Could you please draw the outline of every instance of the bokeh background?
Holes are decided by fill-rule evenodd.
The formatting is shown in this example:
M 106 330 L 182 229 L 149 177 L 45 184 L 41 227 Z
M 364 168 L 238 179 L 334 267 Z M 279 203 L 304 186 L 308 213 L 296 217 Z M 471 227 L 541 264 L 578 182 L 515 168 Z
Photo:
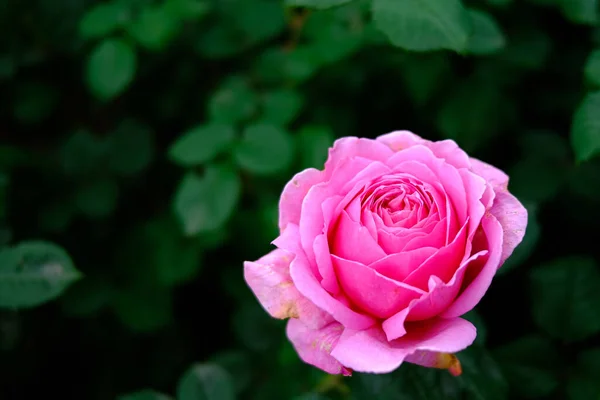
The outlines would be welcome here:
M 554 399 L 587 400 L 600 399 L 600 232 L 600 131 L 600 13 L 598 0 L 236 0 L 0 0 L 0 256 L 0 400 L 52 398 L 85 400 L 380 399 Z M 499 272 L 482 303 L 466 316 L 478 326 L 477 343 L 460 354 L 464 375 L 406 365 L 390 375 L 354 374 L 352 378 L 331 377 L 301 362 L 284 336 L 285 323 L 268 317 L 243 281 L 242 262 L 263 256 L 277 234 L 277 201 L 282 188 L 294 173 L 306 167 L 322 167 L 329 146 L 340 136 L 373 137 L 404 128 L 432 140 L 452 138 L 470 154 L 506 170 L 511 178 L 510 189 L 527 207 L 531 216 L 525 240 Z

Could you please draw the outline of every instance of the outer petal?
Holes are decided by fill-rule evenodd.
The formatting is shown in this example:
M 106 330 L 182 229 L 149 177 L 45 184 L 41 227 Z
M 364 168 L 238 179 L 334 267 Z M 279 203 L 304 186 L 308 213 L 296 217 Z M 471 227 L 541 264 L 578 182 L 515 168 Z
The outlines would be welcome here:
M 304 198 L 312 186 L 316 185 L 322 181 L 323 177 L 323 172 L 312 168 L 303 171 L 295 175 L 285 186 L 281 195 L 279 203 L 279 228 L 282 232 L 288 223 L 292 223 L 299 224 L 302 205 Z
M 284 250 L 276 249 L 257 261 L 244 263 L 244 276 L 247 283 L 263 307 L 272 317 L 280 319 L 291 318 L 301 318 L 309 327 L 318 328 L 331 322 L 333 318 L 328 314 L 321 310 L 298 292 L 293 283 L 289 274 L 289 265 L 294 256 Z
M 470 158 L 471 168 L 472 171 L 483 178 L 488 182 L 495 188 L 501 188 L 506 189 L 507 185 L 508 185 L 509 177 L 501 170 L 475 158 Z
M 502 255 L 500 261 L 500 266 L 510 256 L 515 248 L 522 240 L 525 234 L 528 218 L 528 213 L 524 206 L 511 194 L 503 190 L 498 190 L 493 205 L 490 211 L 500 223 L 504 232 L 502 248 Z
M 412 324 L 407 335 L 394 341 L 388 342 L 381 328 L 376 327 L 363 331 L 354 331 L 346 329 L 330 354 L 347 367 L 360 372 L 387 373 L 392 371 L 399 367 L 408 356 L 418 351 L 424 351 L 448 353 L 455 353 L 469 346 L 474 340 L 476 336 L 476 328 L 466 320 L 456 318 L 454 319 L 437 319 Z
M 331 374 L 338 374 L 351 375 L 350 371 L 346 368 L 338 361 L 330 355 L 331 350 L 337 343 L 343 330 L 342 324 L 334 322 L 318 330 L 311 330 L 299 320 L 290 320 L 287 325 L 286 333 L 301 359 L 305 362 L 321 369 Z
M 455 301 L 441 316 L 445 318 L 451 318 L 459 316 L 471 310 L 481 299 L 489 287 L 496 272 L 502 255 L 503 235 L 502 227 L 493 215 L 488 214 L 482 221 L 482 225 L 488 244 L 488 257 L 487 261 L 480 271 L 466 271 L 467 276 L 463 285 L 465 288 Z M 474 263 L 470 268 L 477 268 L 477 263 Z
M 354 137 L 344 137 L 335 141 L 333 146 L 329 151 L 328 159 L 325 164 L 325 173 L 327 178 L 331 177 L 338 165 L 345 160 L 356 157 L 360 157 L 375 161 L 380 161 L 385 162 L 393 153 L 390 148 L 383 144 L 374 140 Z

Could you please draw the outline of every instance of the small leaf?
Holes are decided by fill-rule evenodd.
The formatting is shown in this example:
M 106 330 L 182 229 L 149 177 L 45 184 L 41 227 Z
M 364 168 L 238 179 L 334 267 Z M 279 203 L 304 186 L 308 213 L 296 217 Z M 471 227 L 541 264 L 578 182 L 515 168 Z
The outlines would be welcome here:
M 100 138 L 86 131 L 77 131 L 70 135 L 60 150 L 62 168 L 67 175 L 78 177 L 86 177 L 97 172 L 107 151 L 106 143 Z
M 177 388 L 177 400 L 235 400 L 235 396 L 233 380 L 229 373 L 219 366 L 211 363 L 197 364 L 188 369 L 179 382 Z
M 178 25 L 178 21 L 168 12 L 166 12 L 162 6 L 149 6 L 141 11 L 140 15 L 128 27 L 128 33 L 142 46 L 151 51 L 158 51 L 164 49 L 169 43 L 177 31 Z
M 562 0 L 558 3 L 562 6 L 563 13 L 570 21 L 581 24 L 594 25 L 598 23 L 600 11 L 600 2 L 597 0 Z
M 13 247 L 5 248 L 0 251 L 0 307 L 19 308 L 25 308 L 34 307 L 54 299 L 62 294 L 66 288 L 81 277 L 81 273 L 76 270 L 68 254 L 61 248 L 54 244 L 41 241 L 24 241 Z
M 339 6 L 348 3 L 353 0 L 285 0 L 285 6 L 290 7 L 305 7 L 309 8 L 324 9 Z
M 239 199 L 241 191 L 241 182 L 236 173 L 230 167 L 218 165 L 208 166 L 203 176 L 199 176 L 192 172 L 185 175 L 178 188 L 174 201 L 174 209 L 186 235 L 192 235 L 217 229 L 225 224 L 234 211 Z
M 256 112 L 258 101 L 257 95 L 250 89 L 245 80 L 239 77 L 235 77 L 226 81 L 211 97 L 208 102 L 208 112 L 209 116 L 212 121 L 227 124 L 234 124 L 249 118 Z
M 472 54 L 481 55 L 485 55 L 494 53 L 502 49 L 506 44 L 505 36 L 493 16 L 488 13 L 477 10 L 470 9 L 468 12 L 472 27 L 472 32 L 469 41 L 467 52 Z
M 109 305 L 114 295 L 113 287 L 103 280 L 98 278 L 91 277 L 87 277 L 79 281 L 69 287 L 60 300 L 63 312 L 68 315 L 73 316 L 80 316 L 84 317 L 97 312 L 106 306 Z
M 148 167 L 154 155 L 154 140 L 153 135 L 149 128 L 132 119 L 126 119 L 107 137 L 109 167 L 116 173 L 123 176 L 130 176 L 138 174 Z
M 182 134 L 171 146 L 169 150 L 169 156 L 171 160 L 182 166 L 195 166 L 210 161 L 222 152 L 226 150 L 235 138 L 235 132 L 232 126 L 220 123 L 208 123 L 210 124 L 197 126 Z
M 121 289 L 113 299 L 113 305 L 115 313 L 124 325 L 134 332 L 146 332 L 155 331 L 169 324 L 172 319 L 172 292 L 168 289 L 159 289 L 155 287 L 134 287 Z
M 554 338 L 562 339 L 568 342 L 582 340 L 600 331 L 600 273 L 592 259 L 572 256 L 567 258 L 556 259 L 533 270 L 531 274 L 531 291 L 533 319 L 538 325 Z
M 301 168 L 313 168 L 322 169 L 327 158 L 329 148 L 332 147 L 334 140 L 333 132 L 328 128 L 324 126 L 318 126 L 305 126 L 297 134 L 298 148 L 300 154 Z
M 146 389 L 140 391 L 124 395 L 118 397 L 117 400 L 172 400 L 172 398 L 164 394 L 155 391 L 150 389 Z
M 396 46 L 415 51 L 426 51 L 442 49 L 447 49 L 462 52 L 468 48 L 470 29 L 468 13 L 459 0 L 373 0 L 373 18 L 377 27 L 384 32 L 392 43 Z
M 229 351 L 219 352 L 211 357 L 210 361 L 220 366 L 228 372 L 233 379 L 234 386 L 237 394 L 239 394 L 245 390 L 252 382 L 254 372 L 252 359 L 244 352 L 240 351 L 231 350 Z
M 129 21 L 131 14 L 128 3 L 123 1 L 111 1 L 113 2 L 101 3 L 96 5 L 85 13 L 83 17 L 80 21 L 79 28 L 80 35 L 85 39 L 101 38 L 110 34 L 119 28 L 126 25 Z
M 595 49 L 597 50 L 592 51 L 589 56 L 585 64 L 584 71 L 585 78 L 594 86 L 600 86 L 600 49 Z
M 270 92 L 264 95 L 263 100 L 263 107 L 262 120 L 264 120 L 277 125 L 284 126 L 293 121 L 300 111 L 303 104 L 303 98 L 295 91 L 283 89 Z
M 289 133 L 274 125 L 261 123 L 250 125 L 246 128 L 243 135 L 243 139 L 234 151 L 234 155 L 237 162 L 240 167 L 250 172 L 260 175 L 269 175 L 278 173 L 285 170 L 291 164 L 293 157 L 293 141 Z
M 558 373 L 562 366 L 557 350 L 550 340 L 541 336 L 525 336 L 495 349 L 494 353 L 504 375 L 511 386 L 518 394 L 526 398 L 534 398 L 547 397 L 558 387 L 559 381 Z
M 118 201 L 119 188 L 115 180 L 109 179 L 101 179 L 103 180 L 94 181 L 84 184 L 77 192 L 74 200 L 77 207 L 82 213 L 91 218 L 102 218 L 111 214 L 114 210 Z
M 164 4 L 164 10 L 176 18 L 185 20 L 196 19 L 200 18 L 208 14 L 210 7 L 205 1 L 201 0 L 167 0 Z
M 125 91 L 132 81 L 135 75 L 137 62 L 134 49 L 126 42 L 120 39 L 106 39 L 97 45 L 90 55 L 87 61 L 86 79 L 92 94 L 101 100 L 109 100 Z
M 571 128 L 571 144 L 575 153 L 577 160 L 581 162 L 588 160 L 600 151 L 600 91 L 595 91 L 588 94 L 579 105 L 574 115 Z

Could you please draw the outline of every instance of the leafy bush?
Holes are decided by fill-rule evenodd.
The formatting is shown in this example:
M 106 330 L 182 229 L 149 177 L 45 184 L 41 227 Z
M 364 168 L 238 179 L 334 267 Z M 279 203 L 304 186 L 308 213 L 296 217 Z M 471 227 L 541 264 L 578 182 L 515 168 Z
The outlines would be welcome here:
M 0 68 L 2 139 L 0 150 L 0 333 L 1 399 L 21 399 L 55 396 L 62 399 L 185 400 L 208 399 L 494 399 L 541 398 L 588 400 L 600 394 L 600 278 L 597 241 L 600 201 L 600 4 L 595 0 L 265 0 L 33 0 L 28 2 L 0 1 Z M 299 169 L 321 166 L 334 139 L 341 136 L 373 137 L 396 129 L 408 129 L 432 140 L 451 138 L 472 155 L 509 171 L 512 191 L 528 206 L 530 221 L 525 240 L 502 269 L 482 303 L 468 316 L 479 328 L 477 343 L 459 355 L 465 373 L 456 379 L 446 372 L 404 365 L 391 375 L 356 374 L 351 378 L 329 376 L 301 362 L 285 337 L 283 323 L 268 318 L 242 280 L 242 262 L 264 255 L 277 232 L 277 203 L 283 184 Z

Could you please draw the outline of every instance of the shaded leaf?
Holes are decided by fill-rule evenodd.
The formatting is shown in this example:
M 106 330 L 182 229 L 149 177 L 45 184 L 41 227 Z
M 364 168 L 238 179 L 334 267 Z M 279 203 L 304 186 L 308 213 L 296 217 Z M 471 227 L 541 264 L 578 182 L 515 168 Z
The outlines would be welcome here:
M 233 400 L 236 398 L 234 390 L 233 380 L 229 373 L 219 366 L 212 363 L 207 363 L 203 364 L 197 364 L 188 369 L 179 382 L 177 388 L 177 400 Z
M 600 91 L 596 91 L 588 94 L 579 105 L 574 115 L 571 128 L 571 144 L 575 153 L 576 157 L 578 161 L 585 161 L 591 158 L 600 151 Z
M 126 42 L 120 39 L 105 39 L 94 48 L 88 58 L 86 68 L 86 77 L 87 83 L 92 94 L 101 100 L 107 100 L 111 99 L 125 91 L 133 80 L 135 75 L 137 64 L 136 55 L 133 47 Z
M 467 48 L 468 53 L 479 55 L 485 55 L 494 53 L 502 49 L 506 43 L 506 39 L 496 20 L 488 13 L 482 11 L 470 9 L 468 13 L 471 23 L 472 29 Z
M 292 138 L 289 133 L 274 125 L 265 123 L 248 125 L 243 134 L 243 139 L 234 150 L 234 157 L 240 167 L 250 172 L 260 175 L 266 175 L 275 174 L 283 171 L 288 168 L 293 159 L 293 154 L 294 144 Z
M 184 133 L 173 143 L 169 149 L 169 155 L 170 159 L 182 166 L 192 166 L 201 164 L 212 160 L 220 153 L 224 151 L 228 148 L 235 138 L 235 132 L 232 126 L 220 123 L 209 123 L 209 124 L 197 126 Z
M 588 82 L 595 86 L 600 86 L 600 49 L 595 49 L 597 50 L 592 51 L 588 57 L 584 69 L 584 75 Z

